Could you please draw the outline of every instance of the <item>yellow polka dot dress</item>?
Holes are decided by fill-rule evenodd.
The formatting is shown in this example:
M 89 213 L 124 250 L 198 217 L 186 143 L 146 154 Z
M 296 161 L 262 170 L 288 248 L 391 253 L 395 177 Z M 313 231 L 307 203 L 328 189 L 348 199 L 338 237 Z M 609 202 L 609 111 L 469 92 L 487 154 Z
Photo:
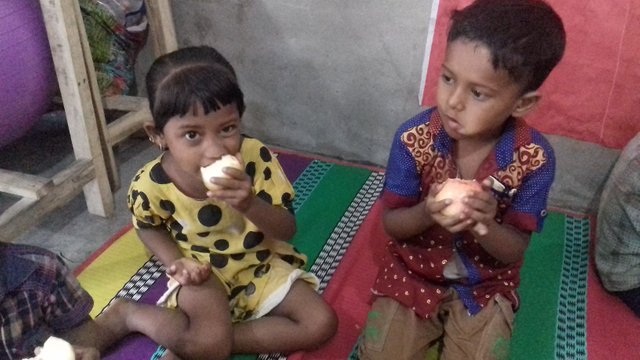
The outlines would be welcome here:
M 213 272 L 226 287 L 230 300 L 233 321 L 257 318 L 267 313 L 281 302 L 295 280 L 300 278 L 317 287 L 317 278 L 303 270 L 307 258 L 287 242 L 268 238 L 250 221 L 225 203 L 191 198 L 179 191 L 163 170 L 160 163 L 161 156 L 146 164 L 132 180 L 127 201 L 133 216 L 134 226 L 138 229 L 157 227 L 166 228 L 177 243 L 185 256 L 196 258 L 202 262 L 210 262 Z M 292 209 L 294 190 L 276 158 L 260 141 L 248 137 L 243 139 L 241 153 L 247 174 L 252 178 L 255 194 L 272 205 Z

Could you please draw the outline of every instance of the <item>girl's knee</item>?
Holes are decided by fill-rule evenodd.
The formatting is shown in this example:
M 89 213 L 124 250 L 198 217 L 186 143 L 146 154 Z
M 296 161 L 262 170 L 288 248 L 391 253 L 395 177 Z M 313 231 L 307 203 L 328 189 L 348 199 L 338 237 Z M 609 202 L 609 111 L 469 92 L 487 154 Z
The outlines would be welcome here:
M 317 311 L 315 316 L 310 320 L 310 324 L 313 328 L 312 333 L 315 334 L 318 346 L 323 344 L 332 338 L 336 334 L 338 327 L 338 318 L 335 311 L 327 304 L 322 311 Z

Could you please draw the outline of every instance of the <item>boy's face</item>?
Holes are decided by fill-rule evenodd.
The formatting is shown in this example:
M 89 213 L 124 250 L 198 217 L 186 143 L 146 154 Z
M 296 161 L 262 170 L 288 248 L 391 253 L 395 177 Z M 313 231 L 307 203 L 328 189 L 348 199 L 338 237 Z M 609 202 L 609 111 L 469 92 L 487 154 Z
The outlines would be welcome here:
M 491 55 L 489 49 L 481 43 L 460 39 L 448 44 L 437 89 L 437 105 L 445 130 L 453 139 L 460 140 L 468 139 L 487 140 L 498 138 L 502 130 L 502 126 L 511 114 L 519 116 L 518 109 L 524 98 L 532 94 L 522 95 L 520 86 L 511 80 L 507 72 L 503 70 L 495 70 L 491 62 Z
M 209 165 L 227 154 L 236 155 L 240 150 L 242 140 L 240 116 L 236 105 L 233 103 L 204 115 L 202 107 L 198 106 L 196 113 L 189 113 L 184 116 L 171 118 L 165 126 L 161 136 L 173 160 L 172 163 L 180 167 L 182 171 L 191 175 L 200 182 L 200 167 L 204 167 Z

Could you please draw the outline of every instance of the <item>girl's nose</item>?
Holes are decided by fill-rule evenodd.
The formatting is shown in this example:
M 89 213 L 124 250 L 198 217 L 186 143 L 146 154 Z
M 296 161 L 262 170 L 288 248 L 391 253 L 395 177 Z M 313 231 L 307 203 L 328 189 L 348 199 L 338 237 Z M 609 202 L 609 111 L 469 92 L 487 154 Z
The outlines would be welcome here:
M 204 162 L 212 162 L 227 154 L 227 152 L 223 144 L 214 137 L 209 137 L 205 140 L 204 145 L 203 154 L 206 161 Z

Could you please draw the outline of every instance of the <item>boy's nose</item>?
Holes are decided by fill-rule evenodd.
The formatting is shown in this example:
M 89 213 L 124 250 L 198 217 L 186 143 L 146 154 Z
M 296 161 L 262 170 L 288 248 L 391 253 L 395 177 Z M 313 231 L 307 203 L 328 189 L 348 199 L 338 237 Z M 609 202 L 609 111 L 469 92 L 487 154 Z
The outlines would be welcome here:
M 462 110 L 464 107 L 464 98 L 463 94 L 462 89 L 458 88 L 456 88 L 452 90 L 448 99 L 448 103 L 449 107 L 455 110 Z

